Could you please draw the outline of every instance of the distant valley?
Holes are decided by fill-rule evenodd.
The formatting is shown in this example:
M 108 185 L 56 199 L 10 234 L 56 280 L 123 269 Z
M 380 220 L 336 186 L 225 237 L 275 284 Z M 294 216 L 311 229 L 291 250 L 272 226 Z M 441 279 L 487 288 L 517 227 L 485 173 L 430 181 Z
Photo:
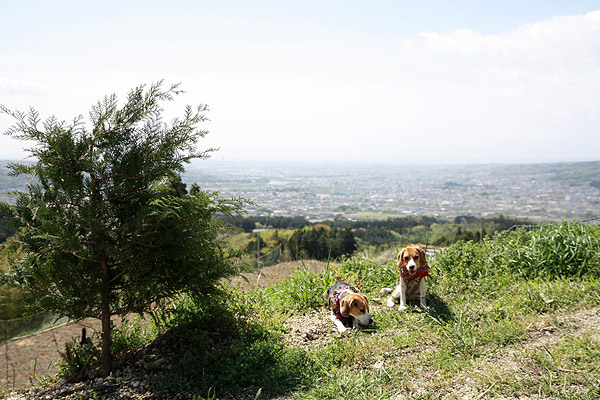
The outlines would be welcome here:
M 502 165 L 450 165 L 428 166 L 337 164 L 327 162 L 310 164 L 288 163 L 229 162 L 210 159 L 192 164 L 181 178 L 187 184 L 197 183 L 202 189 L 219 191 L 224 197 L 243 197 L 256 203 L 247 209 L 249 215 L 280 216 L 300 216 L 313 220 L 323 220 L 342 216 L 351 219 L 379 219 L 402 216 L 427 216 L 454 217 L 464 215 L 482 217 L 512 216 L 536 221 L 571 220 L 587 220 L 600 215 L 600 162 Z M 23 189 L 29 177 L 10 177 L 6 168 L 7 161 L 0 161 L 0 188 L 2 201 L 12 201 L 5 191 Z
M 185 183 L 197 182 L 203 190 L 217 190 L 227 197 L 243 197 L 257 203 L 248 209 L 249 215 L 300 216 L 316 220 L 340 217 L 363 219 L 377 219 L 407 215 L 453 217 L 464 215 L 480 217 L 510 216 L 540 221 L 561 220 L 586 220 L 600 215 L 600 162 L 565 163 L 549 164 L 404 166 L 400 165 L 310 164 L 231 163 L 207 160 L 193 166 L 182 176 Z

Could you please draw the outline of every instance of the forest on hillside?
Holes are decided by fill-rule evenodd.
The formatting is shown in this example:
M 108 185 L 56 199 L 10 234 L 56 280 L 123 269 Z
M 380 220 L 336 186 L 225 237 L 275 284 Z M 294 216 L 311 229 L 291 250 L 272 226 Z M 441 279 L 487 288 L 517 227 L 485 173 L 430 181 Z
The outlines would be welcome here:
M 355 220 L 340 218 L 312 223 L 306 219 L 299 217 L 248 216 L 243 218 L 222 218 L 229 223 L 244 231 L 235 235 L 230 241 L 234 247 L 245 251 L 252 257 L 256 257 L 257 251 L 261 254 L 261 265 L 270 265 L 280 261 L 303 259 L 329 260 L 351 255 L 361 251 L 377 252 L 411 243 L 418 243 L 425 246 L 444 247 L 460 241 L 471 241 L 478 242 L 484 237 L 490 237 L 499 232 L 523 226 L 534 226 L 529 220 L 510 217 L 482 218 L 470 216 L 461 216 L 454 218 L 429 217 L 429 216 L 390 218 L 383 220 Z

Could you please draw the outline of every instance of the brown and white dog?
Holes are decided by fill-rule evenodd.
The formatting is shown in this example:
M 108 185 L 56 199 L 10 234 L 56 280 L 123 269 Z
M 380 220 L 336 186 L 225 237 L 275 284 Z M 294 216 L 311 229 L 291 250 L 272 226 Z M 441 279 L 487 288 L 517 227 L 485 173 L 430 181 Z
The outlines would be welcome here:
M 365 295 L 361 294 L 359 290 L 344 282 L 338 282 L 331 286 L 323 293 L 323 297 L 328 303 L 332 310 L 331 320 L 332 320 L 340 333 L 346 331 L 347 327 L 358 328 L 361 326 L 368 326 L 372 321 L 369 312 L 369 302 Z
M 428 272 L 429 268 L 427 263 L 425 251 L 418 246 L 412 245 L 401 250 L 397 257 L 397 264 L 400 274 L 395 289 L 385 288 L 381 289 L 381 294 L 392 294 L 386 303 L 390 307 L 394 307 L 396 300 L 400 302 L 399 310 L 404 310 L 407 308 L 406 303 L 406 299 L 420 299 L 420 307 L 427 310 L 426 297 L 426 293 L 427 283 L 425 277 L 429 276 Z

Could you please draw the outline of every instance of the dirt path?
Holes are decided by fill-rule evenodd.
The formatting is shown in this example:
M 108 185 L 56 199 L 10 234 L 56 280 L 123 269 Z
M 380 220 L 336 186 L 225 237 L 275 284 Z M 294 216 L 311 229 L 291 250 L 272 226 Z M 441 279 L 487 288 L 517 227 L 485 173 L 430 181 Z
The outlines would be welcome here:
M 100 330 L 100 321 L 90 318 L 81 321 L 68 323 L 26 336 L 13 339 L 1 345 L 0 354 L 0 383 L 3 388 L 18 389 L 30 387 L 36 380 L 44 376 L 55 375 L 57 371 L 55 364 L 60 359 L 59 352 L 64 351 L 64 344 L 73 339 L 81 337 L 82 328 L 86 328 L 87 337 Z
M 64 351 L 65 344 L 75 338 L 79 340 L 84 326 L 88 337 L 101 331 L 100 320 L 90 318 L 80 321 L 61 325 L 30 335 L 10 340 L 0 346 L 0 388 L 11 389 L 21 389 L 28 388 L 39 379 L 45 376 L 54 376 L 58 371 L 55 365 L 60 358 L 59 352 Z M 284 263 L 271 267 L 263 268 L 260 273 L 247 274 L 244 278 L 239 277 L 232 279 L 231 284 L 249 288 L 265 287 L 275 282 L 279 282 L 299 268 L 308 268 L 312 271 L 322 270 L 324 263 L 317 261 L 305 261 L 301 263 Z
M 530 351 L 542 348 L 548 352 L 547 348 L 569 337 L 585 337 L 595 340 L 600 340 L 600 307 L 591 307 L 567 313 L 562 313 L 544 318 L 531 328 L 529 340 L 516 346 L 508 347 L 498 354 L 483 358 L 477 361 L 473 369 L 479 371 L 489 371 L 489 376 L 499 375 L 510 376 L 520 381 L 528 379 L 534 369 L 539 367 L 527 364 L 527 360 L 521 355 L 525 350 Z M 455 378 L 456 383 L 450 390 L 461 398 L 485 398 L 476 390 L 476 386 L 472 384 L 470 371 L 466 371 Z M 558 328 L 549 320 L 558 318 L 564 323 L 571 326 L 571 328 Z M 488 390 L 492 389 L 500 380 L 496 380 L 490 385 Z M 517 398 L 525 399 L 530 398 L 521 396 Z M 542 374 L 541 369 L 538 373 Z
M 312 272 L 319 272 L 325 269 L 327 264 L 325 262 L 314 260 L 307 260 L 309 261 L 291 262 L 285 262 L 272 266 L 263 268 L 258 272 L 245 274 L 241 277 L 235 277 L 228 282 L 233 285 L 241 285 L 243 289 L 252 289 L 264 288 L 276 282 L 280 282 L 297 270 L 303 268 L 307 269 Z

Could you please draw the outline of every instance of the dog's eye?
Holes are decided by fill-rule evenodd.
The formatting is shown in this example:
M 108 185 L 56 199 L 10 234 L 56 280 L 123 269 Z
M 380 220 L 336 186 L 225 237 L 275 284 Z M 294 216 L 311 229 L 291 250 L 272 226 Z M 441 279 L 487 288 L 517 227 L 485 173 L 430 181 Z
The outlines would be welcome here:
M 406 256 L 405 258 L 404 256 L 404 260 L 407 261 L 409 260 L 409 257 Z
M 414 256 L 415 261 L 416 260 L 420 257 L 416 255 L 417 256 Z

